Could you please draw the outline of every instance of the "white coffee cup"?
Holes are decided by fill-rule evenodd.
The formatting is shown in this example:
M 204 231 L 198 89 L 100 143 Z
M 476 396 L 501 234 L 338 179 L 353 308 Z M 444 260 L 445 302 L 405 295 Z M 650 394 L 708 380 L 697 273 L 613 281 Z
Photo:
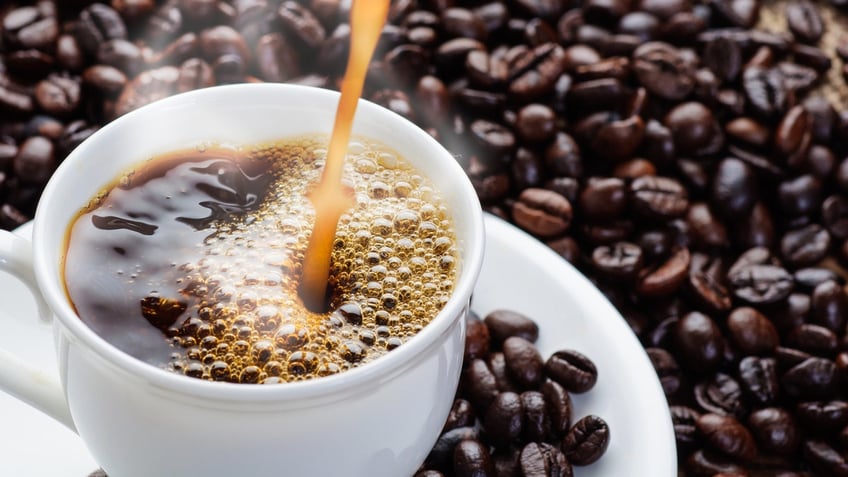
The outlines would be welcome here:
M 100 465 L 111 477 L 356 476 L 411 476 L 433 446 L 451 406 L 460 373 L 469 299 L 482 262 L 484 233 L 481 207 L 467 178 L 448 151 L 411 122 L 377 105 L 361 100 L 354 124 L 354 134 L 376 139 L 401 153 L 441 189 L 454 215 L 461 256 L 459 274 L 453 295 L 436 318 L 408 342 L 372 363 L 332 376 L 302 382 L 263 386 L 202 381 L 170 373 L 125 354 L 94 333 L 77 316 L 65 292 L 61 270 L 68 226 L 93 196 L 131 166 L 162 153 L 210 143 L 253 144 L 309 133 L 330 133 L 339 94 L 328 90 L 283 84 L 242 84 L 205 89 L 168 98 L 122 116 L 95 133 L 66 158 L 43 191 L 34 222 L 32 243 L 8 232 L 0 232 L 0 270 L 12 273 L 27 284 L 37 297 L 42 320 L 52 321 L 61 384 L 50 381 L 47 374 L 0 349 L 0 388 L 75 429 Z

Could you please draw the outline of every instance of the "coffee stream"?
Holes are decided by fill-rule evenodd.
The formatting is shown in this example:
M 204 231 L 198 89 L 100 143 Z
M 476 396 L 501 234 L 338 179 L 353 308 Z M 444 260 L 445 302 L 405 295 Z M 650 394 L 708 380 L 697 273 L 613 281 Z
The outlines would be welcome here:
M 339 218 L 353 203 L 350 195 L 345 192 L 341 183 L 343 162 L 350 138 L 351 129 L 358 101 L 362 93 L 368 66 L 388 15 L 389 0 L 354 0 L 351 11 L 351 42 L 347 68 L 342 82 L 340 99 L 328 151 L 326 164 L 320 183 L 310 195 L 310 199 L 315 209 L 316 218 L 306 255 L 300 293 L 305 305 L 312 311 L 320 312 L 326 310 L 326 296 L 333 239 Z

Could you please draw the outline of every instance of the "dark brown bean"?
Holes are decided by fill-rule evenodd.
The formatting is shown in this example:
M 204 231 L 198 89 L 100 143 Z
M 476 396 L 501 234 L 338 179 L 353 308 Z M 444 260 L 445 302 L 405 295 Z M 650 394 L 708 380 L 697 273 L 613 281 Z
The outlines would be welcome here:
M 529 341 L 515 335 L 504 340 L 502 347 L 509 375 L 520 388 L 525 389 L 532 389 L 538 387 L 544 380 L 544 370 L 545 364 L 541 356 L 535 346 Z
M 579 420 L 571 429 L 562 442 L 562 448 L 565 455 L 572 464 L 582 466 L 589 465 L 595 462 L 605 453 L 610 441 L 610 430 L 606 422 L 598 416 L 590 415 Z
M 544 364 L 544 371 L 547 376 L 561 385 L 570 392 L 575 393 L 582 393 L 588 391 L 595 385 L 598 375 L 598 371 L 594 363 L 587 357 L 581 353 L 573 350 L 561 350 L 552 354 Z

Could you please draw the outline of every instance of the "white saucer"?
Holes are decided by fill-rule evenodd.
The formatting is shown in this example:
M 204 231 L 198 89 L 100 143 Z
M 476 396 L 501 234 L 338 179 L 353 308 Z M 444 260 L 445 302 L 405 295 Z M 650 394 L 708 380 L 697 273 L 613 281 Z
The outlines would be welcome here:
M 595 361 L 599 372 L 598 384 L 590 393 L 573 396 L 576 419 L 591 413 L 603 417 L 610 426 L 611 440 L 607 453 L 600 461 L 588 467 L 575 467 L 575 477 L 624 476 L 676 477 L 677 473 L 674 438 L 665 398 L 652 367 L 640 344 L 618 312 L 586 278 L 544 245 L 500 219 L 486 216 L 486 251 L 482 273 L 474 293 L 472 307 L 481 317 L 498 308 L 509 308 L 531 316 L 540 326 L 539 348 L 545 358 L 558 349 L 570 348 L 581 351 Z M 77 436 L 51 419 L 0 392 L 0 476 L 43 477 L 84 477 L 98 467 Z M 34 304 L 25 286 L 0 271 L 0 345 L 46 368 L 55 368 L 49 327 L 37 323 Z M 29 223 L 16 232 L 28 236 L 32 231 Z

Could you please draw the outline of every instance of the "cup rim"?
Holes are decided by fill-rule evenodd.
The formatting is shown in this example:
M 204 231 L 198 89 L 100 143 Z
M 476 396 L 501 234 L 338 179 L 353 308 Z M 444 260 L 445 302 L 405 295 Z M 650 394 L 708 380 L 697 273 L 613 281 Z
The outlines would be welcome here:
M 268 96 L 311 95 L 319 100 L 337 103 L 340 93 L 329 89 L 282 83 L 245 83 L 218 86 L 177 94 L 146 105 L 117 118 L 94 133 L 70 153 L 50 178 L 43 192 L 36 211 L 33 226 L 33 259 L 35 275 L 41 291 L 51 308 L 54 320 L 58 319 L 64 328 L 89 351 L 119 369 L 156 387 L 209 401 L 289 402 L 348 392 L 364 385 L 372 385 L 382 377 L 388 378 L 401 369 L 415 363 L 418 355 L 427 351 L 463 314 L 474 286 L 482 265 L 484 246 L 484 225 L 482 209 L 469 178 L 447 150 L 430 135 L 406 118 L 372 102 L 359 98 L 357 116 L 366 112 L 373 120 L 394 122 L 420 138 L 443 163 L 444 173 L 459 183 L 460 193 L 457 200 L 463 203 L 461 209 L 471 211 L 467 217 L 454 216 L 454 221 L 469 223 L 471 233 L 465 239 L 461 271 L 451 297 L 438 314 L 420 331 L 401 346 L 373 361 L 335 375 L 275 385 L 248 385 L 237 383 L 207 381 L 176 374 L 147 363 L 117 348 L 87 326 L 76 314 L 64 290 L 52 277 L 60 266 L 49 262 L 50 253 L 38 253 L 50 243 L 47 228 L 47 209 L 58 205 L 62 201 L 57 192 L 59 182 L 69 179 L 73 165 L 85 157 L 92 144 L 128 123 L 156 111 L 188 107 L 192 104 L 219 101 L 222 96 L 236 96 L 245 91 L 267 92 Z M 91 190 L 92 197 L 98 192 Z

